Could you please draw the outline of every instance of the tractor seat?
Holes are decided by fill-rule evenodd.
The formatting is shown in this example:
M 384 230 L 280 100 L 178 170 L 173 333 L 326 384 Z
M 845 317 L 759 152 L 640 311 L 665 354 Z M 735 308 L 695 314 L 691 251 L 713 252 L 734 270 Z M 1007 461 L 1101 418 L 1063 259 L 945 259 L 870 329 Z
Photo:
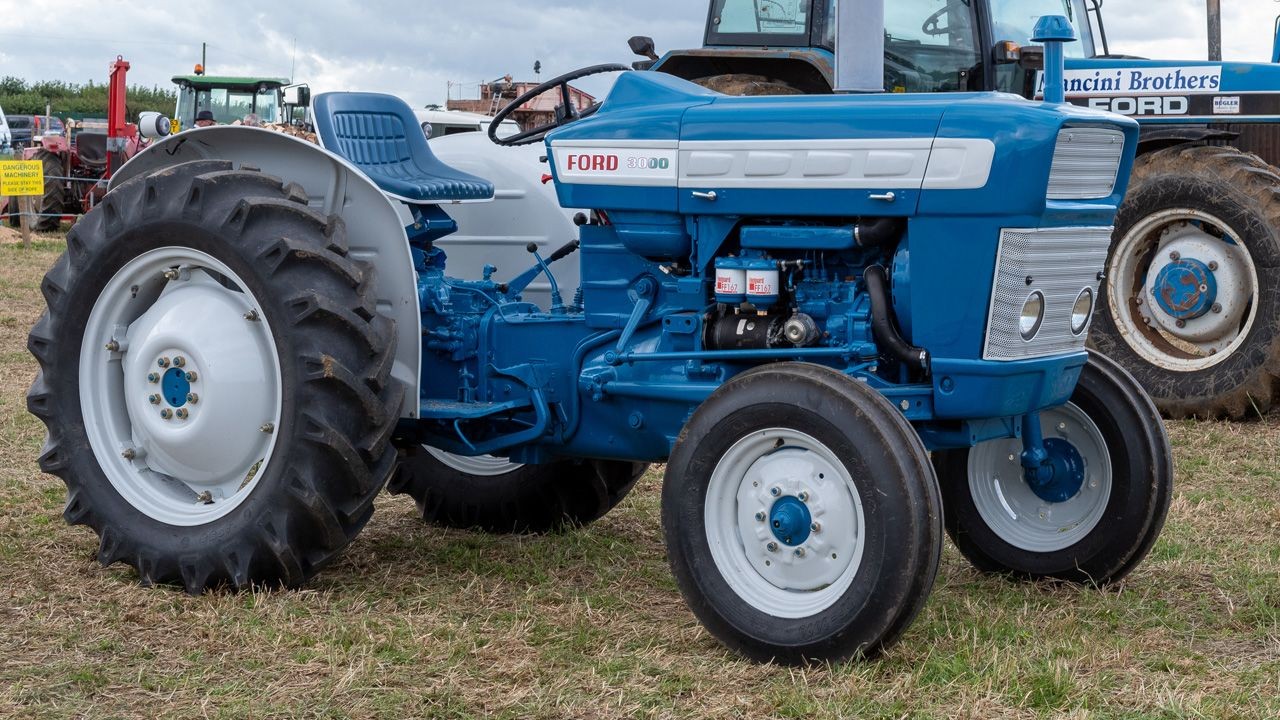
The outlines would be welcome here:
M 494 185 L 488 181 L 450 167 L 435 156 L 411 108 L 398 97 L 369 93 L 325 93 L 314 99 L 314 116 L 317 132 L 322 146 L 354 164 L 387 194 L 407 203 L 423 205 L 491 200 L 495 193 Z

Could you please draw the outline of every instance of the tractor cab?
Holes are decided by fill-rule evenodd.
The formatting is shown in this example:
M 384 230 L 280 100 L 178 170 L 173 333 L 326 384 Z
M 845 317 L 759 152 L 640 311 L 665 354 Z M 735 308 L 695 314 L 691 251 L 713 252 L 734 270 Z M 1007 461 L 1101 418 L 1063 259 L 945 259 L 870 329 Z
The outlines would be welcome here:
M 1067 45 L 1067 56 L 1081 58 L 1095 55 L 1088 14 L 1100 3 L 1083 0 L 895 0 L 885 4 L 885 90 L 898 93 L 983 91 L 988 90 L 1029 94 L 1028 63 L 1018 63 L 1039 17 L 1062 14 L 1076 26 L 1081 42 Z M 835 30 L 835 0 L 711 0 L 703 49 L 672 52 L 645 66 L 733 94 L 829 94 L 834 86 Z M 647 38 L 637 38 L 632 47 L 652 47 Z
M 290 89 L 290 81 L 282 78 L 228 77 L 192 75 L 174 77 L 173 81 L 178 87 L 178 102 L 174 117 L 182 129 L 194 128 L 197 113 L 211 110 L 218 125 L 228 125 L 237 121 L 244 122 L 247 116 L 254 114 L 263 125 L 287 122 L 286 91 Z

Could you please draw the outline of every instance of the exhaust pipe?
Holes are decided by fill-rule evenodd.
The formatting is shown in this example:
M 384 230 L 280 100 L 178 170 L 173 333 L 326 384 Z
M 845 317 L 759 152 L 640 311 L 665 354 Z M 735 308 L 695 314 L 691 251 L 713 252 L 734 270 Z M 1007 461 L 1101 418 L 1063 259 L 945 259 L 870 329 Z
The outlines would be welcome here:
M 1044 16 L 1038 22 L 1034 30 L 1032 42 L 1045 44 L 1044 73 L 1044 99 L 1046 103 L 1061 104 L 1065 102 L 1065 43 L 1077 41 L 1077 37 L 1074 29 L 1067 18 L 1063 16 Z

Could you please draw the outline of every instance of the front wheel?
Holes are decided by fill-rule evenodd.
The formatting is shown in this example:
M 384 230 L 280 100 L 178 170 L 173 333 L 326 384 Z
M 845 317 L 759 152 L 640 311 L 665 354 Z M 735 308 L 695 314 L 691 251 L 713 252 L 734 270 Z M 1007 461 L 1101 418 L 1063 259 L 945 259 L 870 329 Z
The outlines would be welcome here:
M 41 286 L 49 308 L 30 334 L 29 347 L 41 366 L 27 405 L 49 430 L 40 466 L 67 484 L 66 521 L 91 527 L 100 537 L 98 560 L 105 566 L 118 561 L 135 567 L 143 583 L 180 583 L 192 594 L 219 585 L 302 584 L 338 554 L 365 525 L 396 458 L 390 439 L 404 393 L 390 375 L 394 353 L 394 324 L 375 311 L 373 268 L 348 256 L 343 222 L 308 209 L 303 189 L 217 161 L 182 164 L 122 185 L 70 231 L 65 252 Z
M 1021 439 L 991 440 L 971 449 L 935 453 L 934 461 L 943 490 L 947 531 L 959 550 L 977 569 L 1032 579 L 1051 578 L 1102 585 L 1118 582 L 1141 563 L 1161 533 L 1171 500 L 1173 471 L 1170 446 L 1157 410 L 1130 375 L 1106 357 L 1093 354 L 1068 405 L 1040 413 L 1045 445 L 1057 471 L 1051 481 L 1033 485 L 1026 480 L 1020 458 L 1023 447 Z
M 728 382 L 697 410 L 678 440 L 667 469 L 662 498 L 663 525 L 672 569 L 686 602 L 711 633 L 729 647 L 755 660 L 788 662 L 833 661 L 876 653 L 898 639 L 923 607 L 937 574 L 942 534 L 940 501 L 935 477 L 921 441 L 901 413 L 877 393 L 841 373 L 819 366 L 791 363 L 752 370 Z

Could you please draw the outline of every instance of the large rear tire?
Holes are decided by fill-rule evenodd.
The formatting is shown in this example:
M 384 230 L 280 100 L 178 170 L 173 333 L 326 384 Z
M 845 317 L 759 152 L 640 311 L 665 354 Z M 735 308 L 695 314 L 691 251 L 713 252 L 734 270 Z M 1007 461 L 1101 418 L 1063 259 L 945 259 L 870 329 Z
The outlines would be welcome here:
M 570 527 L 582 527 L 602 518 L 623 500 L 647 469 L 647 464 L 602 461 L 562 462 L 540 465 L 519 465 L 497 458 L 466 458 L 425 447 L 407 449 L 388 489 L 394 494 L 405 494 L 413 497 L 425 521 L 457 529 L 478 529 L 493 533 L 544 533 Z
M 142 583 L 179 583 L 193 594 L 214 586 L 300 585 L 331 561 L 364 527 L 397 457 L 390 441 L 404 392 L 390 375 L 394 353 L 394 323 L 376 312 L 373 267 L 348 256 L 343 222 L 309 209 L 302 188 L 222 162 L 198 160 L 126 182 L 71 230 L 65 252 L 42 282 L 48 309 L 31 333 L 28 346 L 41 368 L 28 396 L 28 408 L 48 426 L 40 468 L 63 479 L 69 492 L 64 517 L 71 525 L 87 525 L 100 536 L 98 559 L 104 567 L 118 561 L 136 568 Z
M 941 502 L 936 480 L 921 439 L 899 411 L 877 392 L 830 368 L 787 362 L 759 368 L 732 379 L 699 407 L 680 435 L 667 468 L 662 498 L 663 525 L 672 570 L 687 603 L 709 632 L 732 649 L 756 660 L 796 663 L 874 655 L 897 640 L 923 608 L 936 577 L 942 544 Z
M 1280 174 L 1255 156 L 1227 147 L 1187 147 L 1162 150 L 1138 159 L 1129 193 L 1119 213 L 1106 282 L 1091 337 L 1091 346 L 1119 362 L 1146 388 L 1159 408 L 1170 417 L 1233 418 L 1270 411 L 1280 391 Z
M 1019 458 L 1023 443 L 1017 439 L 989 441 L 971 449 L 934 453 L 934 461 L 943 490 L 947 531 L 959 550 L 979 570 L 1030 579 L 1051 578 L 1098 585 L 1117 583 L 1137 567 L 1150 551 L 1162 531 L 1172 497 L 1173 469 L 1170 445 L 1157 410 L 1133 378 L 1112 360 L 1093 353 L 1069 405 L 1040 414 L 1047 448 L 1064 456 L 1060 468 L 1074 469 L 1048 486 L 1033 489 L 1025 480 Z
M 62 160 L 56 155 L 43 149 L 36 152 L 31 159 L 41 161 L 45 178 L 44 193 L 38 203 L 37 211 L 40 215 L 31 226 L 38 232 L 55 232 L 60 226 L 61 221 L 60 217 L 66 210 L 66 181 L 58 178 L 66 174 Z

